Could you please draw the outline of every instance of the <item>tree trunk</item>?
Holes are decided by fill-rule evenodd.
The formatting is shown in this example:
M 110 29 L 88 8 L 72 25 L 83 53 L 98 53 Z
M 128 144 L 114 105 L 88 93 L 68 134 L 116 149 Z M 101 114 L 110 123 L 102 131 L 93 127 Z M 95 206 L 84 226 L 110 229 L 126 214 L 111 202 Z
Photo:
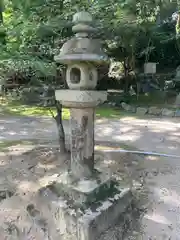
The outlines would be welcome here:
M 3 4 L 1 0 L 0 3 L 0 27 L 2 28 L 4 26 L 3 11 Z M 2 32 L 2 30 L 1 28 L 0 35 L 0 42 L 4 45 L 6 45 L 6 33 L 4 28 Z
M 125 78 L 124 93 L 127 94 L 128 94 L 130 86 L 129 85 L 129 68 L 128 59 L 127 57 L 124 61 L 124 74 Z
M 56 100 L 55 107 L 56 105 L 57 115 L 55 117 L 56 122 L 58 130 L 59 139 L 60 151 L 62 153 L 67 153 L 66 147 L 65 144 L 65 136 L 62 120 L 62 105 L 57 101 Z

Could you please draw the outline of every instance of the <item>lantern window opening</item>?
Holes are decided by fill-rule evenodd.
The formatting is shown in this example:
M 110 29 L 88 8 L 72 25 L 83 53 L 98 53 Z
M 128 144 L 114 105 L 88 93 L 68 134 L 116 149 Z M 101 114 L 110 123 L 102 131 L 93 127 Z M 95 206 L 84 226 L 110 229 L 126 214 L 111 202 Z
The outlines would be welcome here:
M 73 67 L 70 72 L 70 79 L 71 83 L 76 84 L 80 83 L 81 77 L 81 70 L 79 68 L 75 67 Z

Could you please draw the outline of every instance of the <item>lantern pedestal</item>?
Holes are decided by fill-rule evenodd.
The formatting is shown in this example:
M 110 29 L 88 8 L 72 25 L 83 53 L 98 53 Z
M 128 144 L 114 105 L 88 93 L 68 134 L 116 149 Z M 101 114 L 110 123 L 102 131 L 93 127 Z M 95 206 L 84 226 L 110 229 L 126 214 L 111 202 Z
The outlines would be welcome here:
M 132 203 L 133 196 L 129 188 L 121 187 L 116 182 L 109 178 L 99 179 L 99 181 L 92 180 L 80 180 L 76 182 L 69 182 L 70 176 L 68 172 L 64 173 L 55 182 L 45 188 L 41 189 L 41 196 L 43 197 L 43 201 L 48 202 L 48 212 L 53 215 L 47 217 L 54 220 L 54 227 L 58 232 L 59 239 L 64 240 L 96 240 L 100 238 L 101 240 L 108 239 L 114 239 L 113 237 L 117 236 L 117 239 L 123 239 L 123 236 L 129 225 L 132 220 L 129 218 L 131 213 Z M 118 230 L 113 231 L 113 236 L 106 238 L 103 237 L 107 235 L 108 229 L 116 225 L 118 222 Z M 68 183 L 63 181 L 68 179 Z M 99 174 L 99 176 L 103 176 L 103 174 Z
M 129 188 L 122 187 L 124 184 L 119 185 L 116 180 L 112 178 L 109 172 L 104 172 L 100 169 L 94 166 L 94 118 L 95 106 L 105 101 L 108 93 L 99 91 L 59 90 L 55 92 L 56 100 L 60 101 L 65 107 L 69 107 L 71 115 L 70 117 L 71 159 L 69 169 L 65 169 L 63 173 L 58 176 L 52 183 L 45 188 L 51 191 L 51 196 L 55 196 L 52 201 L 49 202 L 49 206 L 52 212 L 58 212 L 56 228 L 59 229 L 61 239 L 86 240 L 95 240 L 110 227 L 117 223 L 119 217 L 124 218 L 128 207 L 131 205 L 132 199 L 132 194 Z M 46 197 L 44 193 L 44 198 Z

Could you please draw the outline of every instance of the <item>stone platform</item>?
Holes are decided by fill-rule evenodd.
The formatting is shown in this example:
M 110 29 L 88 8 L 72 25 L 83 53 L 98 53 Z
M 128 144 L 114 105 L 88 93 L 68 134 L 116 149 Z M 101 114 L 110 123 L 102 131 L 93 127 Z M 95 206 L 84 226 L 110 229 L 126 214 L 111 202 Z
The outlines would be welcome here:
M 64 174 L 56 178 L 58 179 L 53 182 L 39 191 L 44 200 L 47 196 L 55 196 L 51 199 L 47 198 L 49 207 L 51 213 L 56 212 L 56 221 L 55 226 L 59 231 L 61 239 L 84 240 L 96 240 L 109 228 L 115 225 L 120 218 L 122 219 L 127 210 L 131 204 L 133 197 L 132 193 L 129 187 L 120 187 L 121 183 L 117 183 L 114 179 L 110 179 L 106 174 L 99 174 L 103 177 L 97 182 L 96 180 L 82 180 L 77 182 L 65 181 L 69 178 L 67 174 Z
M 59 196 L 66 196 L 66 197 L 69 201 L 73 201 L 73 204 L 80 207 L 81 209 L 82 205 L 89 205 L 101 200 L 103 200 L 104 196 L 104 192 L 106 195 L 110 192 L 117 191 L 115 188 L 115 182 L 111 180 L 110 174 L 106 173 L 102 173 L 95 169 L 94 170 L 93 178 L 89 179 L 83 179 L 77 180 L 67 171 L 60 175 L 56 180 L 56 181 L 49 185 L 49 188 Z M 107 193 L 105 192 L 108 191 Z

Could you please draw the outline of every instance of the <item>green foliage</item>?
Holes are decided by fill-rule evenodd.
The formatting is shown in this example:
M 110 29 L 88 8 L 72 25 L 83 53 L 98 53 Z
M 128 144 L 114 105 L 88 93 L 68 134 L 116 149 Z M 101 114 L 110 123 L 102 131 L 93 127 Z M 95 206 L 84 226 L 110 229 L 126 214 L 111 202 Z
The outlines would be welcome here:
M 50 75 L 57 77 L 57 66 L 54 62 L 54 57 L 59 51 L 64 41 L 72 36 L 71 26 L 72 28 L 71 17 L 76 11 L 83 10 L 87 10 L 92 13 L 96 20 L 96 26 L 98 30 L 98 34 L 104 41 L 104 46 L 109 55 L 116 60 L 124 62 L 124 66 L 130 70 L 148 60 L 166 62 L 169 58 L 174 61 L 171 56 L 177 57 L 174 46 L 175 40 L 175 33 L 173 23 L 171 28 L 167 28 L 163 25 L 157 26 L 157 18 L 168 15 L 174 8 L 174 4 L 169 0 L 154 1 L 150 0 L 101 0 L 95 1 L 91 0 L 38 0 L 34 1 L 30 0 L 4 0 L 3 25 L 0 26 L 0 33 L 6 31 L 6 44 L 1 44 L 0 69 L 0 74 L 6 78 L 8 72 L 22 72 L 26 71 L 27 75 L 33 72 L 33 77 L 48 79 Z M 173 53 L 167 53 L 168 47 L 172 48 Z

